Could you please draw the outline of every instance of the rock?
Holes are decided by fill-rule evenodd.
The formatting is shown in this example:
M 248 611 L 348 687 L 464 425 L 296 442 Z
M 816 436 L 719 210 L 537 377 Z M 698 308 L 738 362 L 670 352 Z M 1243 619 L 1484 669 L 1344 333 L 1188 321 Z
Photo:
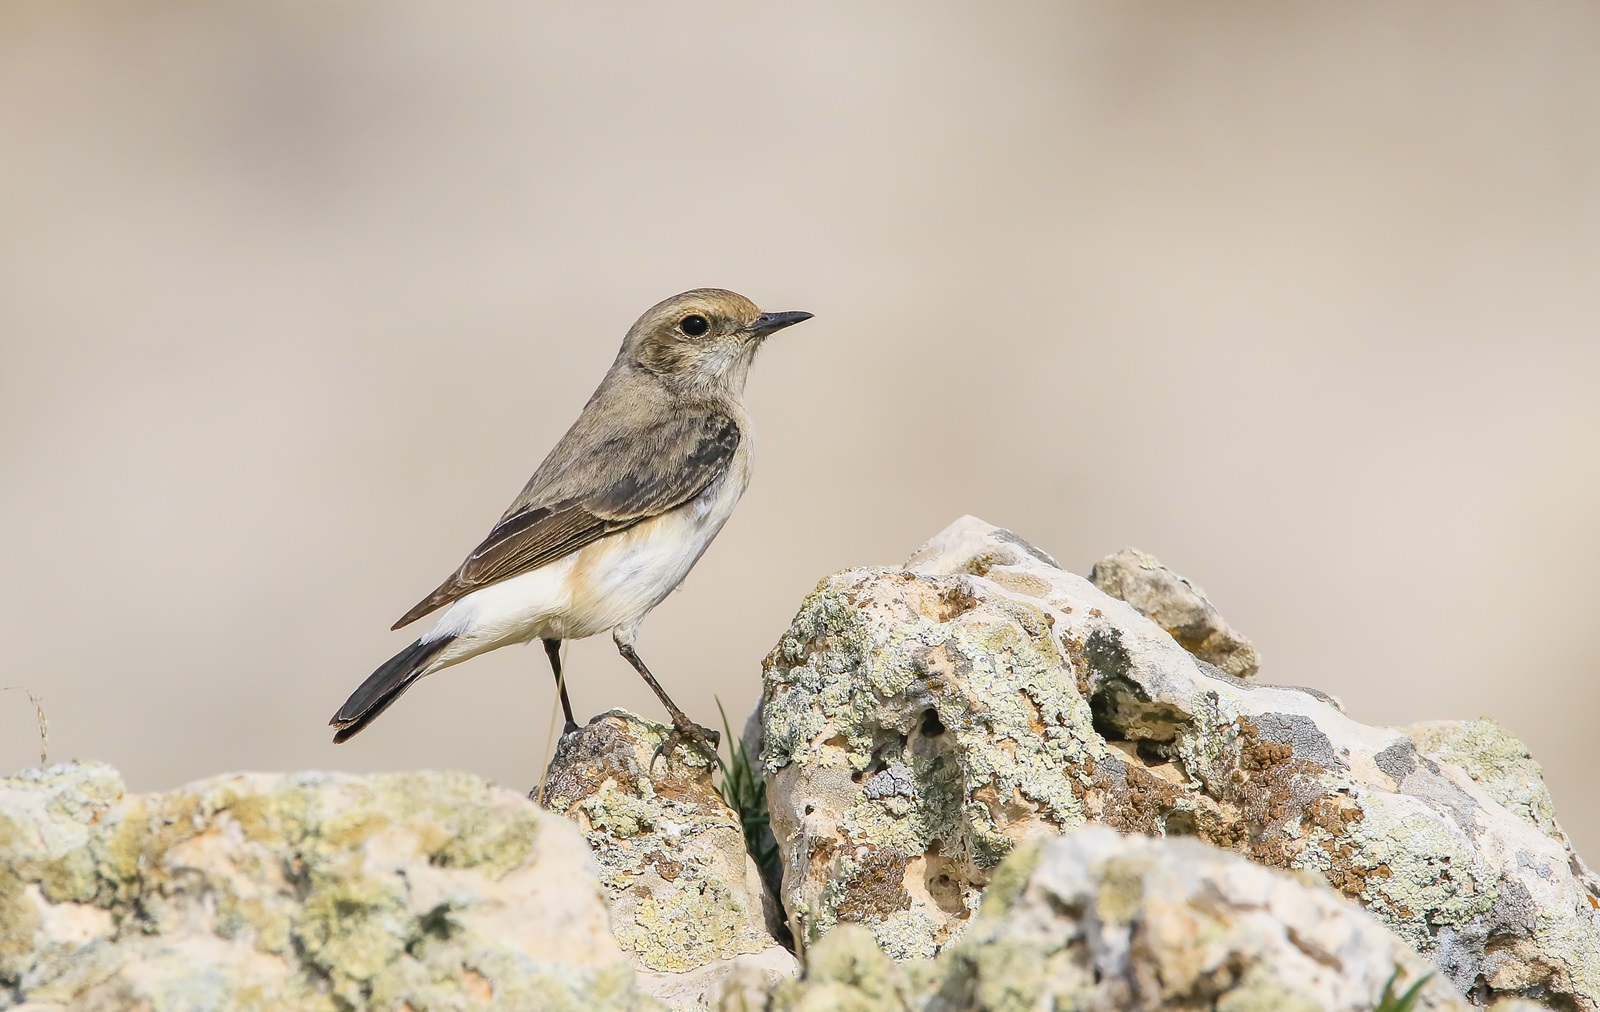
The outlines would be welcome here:
M 712 763 L 698 752 L 680 744 L 669 757 L 655 755 L 671 729 L 615 709 L 562 738 L 546 779 L 544 804 L 577 823 L 594 854 L 609 899 L 614 937 L 640 971 L 640 988 L 677 1008 L 714 1007 L 726 979 L 752 968 L 773 981 L 798 971 L 794 956 L 777 942 L 768 924 L 781 925 L 783 919 L 746 850 L 742 825 L 712 784 Z
M 1017 853 L 1003 869 L 975 924 L 941 961 L 948 964 L 934 1009 L 1029 1007 L 1077 1007 L 1115 1009 L 1253 1009 L 1370 1012 L 1393 976 L 1399 992 L 1426 977 L 1416 1008 L 1466 1011 L 1467 1003 L 1433 972 L 1435 968 L 1370 916 L 1310 876 L 1295 876 L 1268 869 L 1196 841 L 1123 837 L 1105 827 L 1090 827 Z
M 741 1010 L 759 1010 L 765 1008 L 768 993 L 777 984 L 798 975 L 799 965 L 793 953 L 780 945 L 771 945 L 758 952 L 717 959 L 685 971 L 676 973 L 640 973 L 639 989 L 674 1010 L 725 1008 Z
M 784 901 L 797 937 L 811 944 L 839 922 L 860 922 L 894 959 L 934 955 L 967 927 L 1000 861 L 1022 841 L 1058 835 L 1092 822 L 1147 836 L 1195 836 L 1266 866 L 1318 874 L 1434 962 L 1445 979 L 1479 1005 L 1513 995 L 1591 1012 L 1600 1008 L 1600 885 L 1566 844 L 1503 799 L 1538 795 L 1513 783 L 1538 771 L 1524 764 L 1479 782 L 1460 766 L 1424 751 L 1404 732 L 1359 724 L 1314 692 L 1241 681 L 1190 655 L 1160 627 L 1080 577 L 1064 572 L 1015 535 L 964 517 L 919 551 L 903 569 L 854 569 L 828 578 L 811 594 L 765 664 L 762 721 L 770 816 L 784 862 Z
M 1090 572 L 1089 581 L 1113 598 L 1129 603 L 1134 609 L 1166 630 L 1185 650 L 1236 677 L 1249 678 L 1256 673 L 1260 665 L 1254 644 L 1231 628 L 1199 587 L 1161 564 L 1156 558 L 1133 548 L 1126 548 L 1099 561 Z
M 120 776 L 107 765 L 73 762 L 0 780 L 0 1006 L 110 1010 L 282 1009 L 640 1009 L 658 1007 L 633 989 L 634 971 L 611 937 L 599 883 L 579 832 L 518 796 L 465 774 L 415 773 L 360 777 L 318 773 L 222 776 L 166 793 L 125 796 Z
M 1569 842 L 1556 820 L 1553 800 L 1543 780 L 1542 769 L 1524 744 L 1488 717 L 1470 721 L 1440 721 L 1416 724 L 1400 729 L 1414 741 L 1420 753 L 1438 761 L 1460 767 L 1492 798 L 1542 832 L 1565 845 Z
M 1104 827 L 1088 827 L 1063 838 L 1023 846 L 1001 866 L 980 913 L 962 937 L 935 960 L 897 968 L 877 948 L 867 930 L 844 924 L 816 943 L 803 980 L 778 986 L 774 1012 L 832 1009 L 901 1009 L 919 1012 L 975 1012 L 1059 1008 L 1136 1012 L 1173 1009 L 1371 1012 L 1392 977 L 1398 993 L 1424 978 L 1416 1009 L 1465 1012 L 1468 1004 L 1433 972 L 1433 967 L 1370 916 L 1311 878 L 1270 870 L 1194 841 L 1123 837 Z
M 859 925 L 845 923 L 821 938 L 807 952 L 807 965 L 802 979 L 778 983 L 769 1006 L 772 1012 L 918 1012 L 926 1008 L 936 984 L 938 968 L 931 959 L 897 965 L 884 954 L 871 933 Z M 724 1005 L 724 1012 L 745 1011 Z

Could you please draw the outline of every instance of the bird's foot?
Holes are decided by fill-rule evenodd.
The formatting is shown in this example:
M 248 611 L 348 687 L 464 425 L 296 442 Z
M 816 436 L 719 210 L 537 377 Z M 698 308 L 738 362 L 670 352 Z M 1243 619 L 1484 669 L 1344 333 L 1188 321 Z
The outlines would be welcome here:
M 688 744 L 698 749 L 712 762 L 716 762 L 718 757 L 717 751 L 721 736 L 719 731 L 701 726 L 686 719 L 680 723 L 675 721 L 673 729 L 664 737 L 652 757 L 651 767 L 658 758 L 667 759 L 679 745 Z

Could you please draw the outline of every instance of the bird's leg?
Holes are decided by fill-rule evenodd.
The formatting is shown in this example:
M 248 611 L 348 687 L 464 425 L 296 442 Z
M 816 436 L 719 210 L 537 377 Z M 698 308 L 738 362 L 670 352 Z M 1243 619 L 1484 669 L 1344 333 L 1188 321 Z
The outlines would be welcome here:
M 672 717 L 674 730 L 671 740 L 663 743 L 663 749 L 669 753 L 676 741 L 686 738 L 691 740 L 700 747 L 709 758 L 715 760 L 717 756 L 717 746 L 720 740 L 720 732 L 703 727 L 690 720 L 684 712 L 672 701 L 636 652 L 632 642 L 631 629 L 626 636 L 620 630 L 613 636 L 620 653 L 635 669 L 659 698 Z
M 562 675 L 560 652 L 561 640 L 546 638 L 542 641 L 551 665 L 565 719 L 563 735 L 578 729 Z

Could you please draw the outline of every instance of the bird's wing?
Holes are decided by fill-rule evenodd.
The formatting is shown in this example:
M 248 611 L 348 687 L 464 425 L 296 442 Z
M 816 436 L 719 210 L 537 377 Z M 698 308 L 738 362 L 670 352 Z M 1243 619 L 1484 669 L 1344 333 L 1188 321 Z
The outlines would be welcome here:
M 724 414 L 708 410 L 632 433 L 613 434 L 583 459 L 576 459 L 541 483 L 550 491 L 530 501 L 526 492 L 451 577 L 394 624 L 395 630 L 474 591 L 551 563 L 593 542 L 670 511 L 691 501 L 727 471 L 741 437 L 738 422 Z M 587 489 L 574 488 L 574 484 L 589 484 Z

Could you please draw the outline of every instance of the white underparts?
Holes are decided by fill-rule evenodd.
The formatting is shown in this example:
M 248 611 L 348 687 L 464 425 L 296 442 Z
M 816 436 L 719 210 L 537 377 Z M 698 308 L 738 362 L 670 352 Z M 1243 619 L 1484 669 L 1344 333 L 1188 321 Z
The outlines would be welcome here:
M 427 666 L 427 674 L 498 647 L 539 638 L 576 639 L 635 624 L 680 584 L 730 516 L 746 484 L 741 474 L 727 476 L 683 507 L 596 542 L 553 563 L 474 592 L 454 603 L 421 639 L 426 643 L 450 636 L 454 638 Z

